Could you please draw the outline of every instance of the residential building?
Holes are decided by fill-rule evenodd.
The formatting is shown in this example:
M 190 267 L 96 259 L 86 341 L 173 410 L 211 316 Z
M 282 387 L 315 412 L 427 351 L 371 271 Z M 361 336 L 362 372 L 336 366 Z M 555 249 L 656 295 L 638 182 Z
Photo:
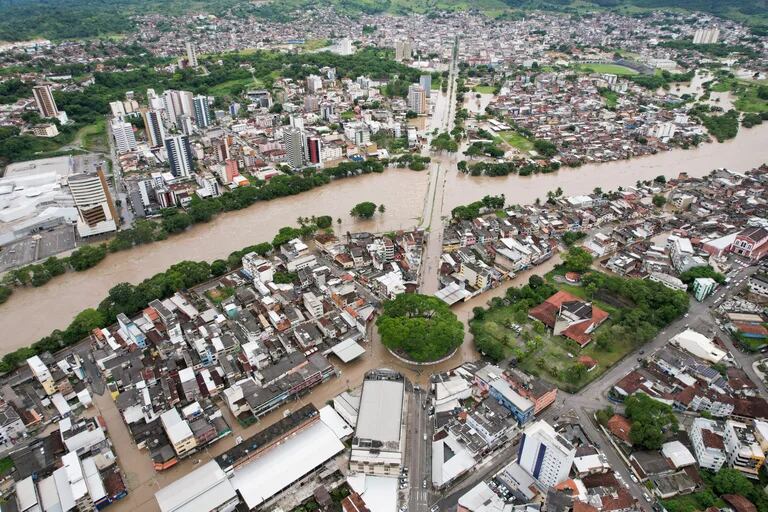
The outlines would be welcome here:
M 155 110 L 148 110 L 144 109 L 141 112 L 145 127 L 145 132 L 147 136 L 147 141 L 150 147 L 159 147 L 163 144 L 166 137 L 165 133 L 165 129 L 159 112 Z
M 122 117 L 116 117 L 111 122 L 111 129 L 115 142 L 118 154 L 133 151 L 137 149 L 137 144 L 132 125 L 129 123 L 124 121 Z
M 518 450 L 518 464 L 542 485 L 547 488 L 557 485 L 567 479 L 576 453 L 576 448 L 559 434 L 545 421 L 541 420 L 532 424 L 525 429 L 521 437 Z
M 211 119 L 209 107 L 208 97 L 203 95 L 199 95 L 194 97 L 193 101 L 195 122 L 199 128 L 203 129 L 209 127 L 211 123 Z
M 407 103 L 409 109 L 417 114 L 422 115 L 427 113 L 427 95 L 425 90 L 420 84 L 411 84 L 408 90 Z
M 194 170 L 194 164 L 188 135 L 176 135 L 165 139 L 165 147 L 172 174 L 178 178 L 185 178 L 190 176 Z
M 16 411 L 10 404 L 0 398 L 0 448 L 2 448 L 23 436 L 27 430 L 25 425 Z
M 695 299 L 700 302 L 706 299 L 710 295 L 712 294 L 717 286 L 717 282 L 712 278 L 704 277 L 700 277 L 695 279 L 692 286 Z
M 40 137 L 51 138 L 56 136 L 60 133 L 56 124 L 47 124 L 38 124 L 33 127 L 33 132 L 35 136 Z
M 187 66 L 194 68 L 198 67 L 198 61 L 195 47 L 192 43 L 188 41 L 185 45 L 186 52 L 187 58 Z
M 301 168 L 304 163 L 304 135 L 301 129 L 294 127 L 289 127 L 284 130 L 283 139 L 288 164 L 294 168 Z
M 698 463 L 701 468 L 715 472 L 719 471 L 726 461 L 725 445 L 723 437 L 724 433 L 722 424 L 710 419 L 699 417 L 694 419 L 689 435 Z
M 33 87 L 33 94 L 35 102 L 41 117 L 47 118 L 58 117 L 59 113 L 55 100 L 53 96 L 51 86 L 46 84 L 47 85 L 38 85 Z
M 307 161 L 314 164 L 318 164 L 322 163 L 322 143 L 319 137 L 309 137 L 307 140 Z
M 27 363 L 31 371 L 34 376 L 42 386 L 47 395 L 52 395 L 57 392 L 54 380 L 51 373 L 48 368 L 38 355 L 32 357 L 27 359 Z
M 429 98 L 431 93 L 432 82 L 432 78 L 431 74 L 425 74 L 420 76 L 419 84 L 424 91 L 427 98 Z
M 765 461 L 765 455 L 756 438 L 753 427 L 743 423 L 731 420 L 727 420 L 725 424 L 724 433 L 724 441 L 728 464 L 733 468 L 741 472 L 746 476 L 750 478 L 758 478 L 759 471 Z
M 160 415 L 160 419 L 166 434 L 174 450 L 180 458 L 186 455 L 197 447 L 197 442 L 195 436 L 186 420 L 182 419 L 178 411 L 174 407 Z
M 711 28 L 702 28 L 695 31 L 693 38 L 693 44 L 714 44 L 718 42 L 720 31 L 716 26 Z
M 402 41 L 396 41 L 395 46 L 395 59 L 398 61 L 402 61 L 411 60 L 412 56 L 412 46 L 410 41 Z

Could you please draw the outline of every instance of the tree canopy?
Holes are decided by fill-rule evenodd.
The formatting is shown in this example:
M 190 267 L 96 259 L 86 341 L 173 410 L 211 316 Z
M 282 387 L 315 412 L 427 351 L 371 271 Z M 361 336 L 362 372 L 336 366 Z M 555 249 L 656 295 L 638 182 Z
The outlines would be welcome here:
M 677 428 L 677 420 L 670 406 L 654 399 L 643 393 L 636 393 L 625 400 L 625 411 L 627 416 L 632 422 L 630 437 L 632 444 L 649 450 L 656 450 L 660 449 L 665 439 L 665 432 Z
M 382 342 L 389 349 L 414 361 L 421 362 L 435 361 L 450 354 L 462 343 L 464 336 L 463 325 L 445 303 L 435 297 L 417 294 L 402 294 L 384 304 L 382 314 L 376 322 Z
M 367 201 L 365 202 L 361 202 L 354 206 L 350 212 L 351 216 L 360 218 L 367 219 L 371 218 L 376 212 L 376 204 L 372 202 Z

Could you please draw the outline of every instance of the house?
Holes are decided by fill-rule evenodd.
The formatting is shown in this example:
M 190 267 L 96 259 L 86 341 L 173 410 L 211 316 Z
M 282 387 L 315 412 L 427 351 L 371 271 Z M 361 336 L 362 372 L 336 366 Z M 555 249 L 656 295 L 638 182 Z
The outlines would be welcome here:
M 541 304 L 529 310 L 529 317 L 540 321 L 552 330 L 553 335 L 561 335 L 575 341 L 582 347 L 586 346 L 591 340 L 591 333 L 608 318 L 609 314 L 591 303 L 584 301 L 565 291 L 559 291 Z

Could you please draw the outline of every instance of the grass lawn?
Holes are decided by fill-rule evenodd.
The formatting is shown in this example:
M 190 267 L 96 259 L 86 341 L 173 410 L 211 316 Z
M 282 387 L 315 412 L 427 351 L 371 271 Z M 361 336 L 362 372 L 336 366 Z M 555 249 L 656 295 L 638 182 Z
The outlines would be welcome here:
M 4 475 L 10 471 L 14 466 L 12 459 L 10 457 L 7 457 L 0 459 L 0 475 Z
M 331 41 L 328 39 L 311 39 L 307 41 L 302 46 L 303 50 L 310 51 L 317 50 L 321 48 L 327 47 L 331 45 Z
M 533 150 L 533 143 L 528 139 L 522 135 L 515 131 L 509 130 L 511 131 L 505 131 L 499 132 L 499 136 L 507 143 L 511 146 L 523 152 L 527 152 Z
M 494 86 L 479 85 L 474 87 L 473 91 L 478 93 L 485 94 L 491 94 L 494 92 L 495 88 Z
M 746 112 L 759 113 L 768 111 L 768 101 L 758 98 L 755 89 L 749 89 L 738 97 L 734 103 L 734 107 L 741 112 Z
M 98 120 L 94 123 L 81 128 L 76 135 L 76 140 L 79 140 L 83 148 L 92 152 L 104 152 L 108 150 L 107 134 L 106 129 L 106 120 L 102 118 Z
M 638 74 L 638 72 L 630 68 L 624 66 L 613 64 L 606 64 L 593 63 L 589 64 L 582 64 L 575 66 L 579 69 L 586 72 L 604 73 L 620 75 L 633 75 Z
M 597 378 L 639 346 L 627 338 L 614 339 L 607 349 L 601 348 L 594 342 L 582 348 L 576 343 L 561 336 L 554 336 L 547 332 L 541 335 L 536 335 L 531 319 L 515 318 L 515 310 L 511 307 L 501 307 L 488 310 L 483 320 L 472 324 L 477 336 L 488 336 L 501 343 L 505 348 L 505 356 L 522 355 L 518 361 L 518 366 L 524 371 L 536 375 L 568 392 L 575 392 Z M 597 366 L 576 380 L 569 378 L 567 370 L 576 365 L 578 356 L 587 356 L 597 361 Z M 544 277 L 558 288 L 584 299 L 587 291 L 579 286 L 554 282 L 554 277 L 559 272 L 553 271 Z M 593 304 L 608 312 L 611 316 L 595 332 L 610 328 L 613 319 L 619 312 L 616 307 L 599 300 L 592 300 Z M 522 335 L 518 336 L 510 327 L 515 323 L 520 323 L 530 334 L 532 339 L 540 338 L 539 342 L 525 342 Z
M 259 80 L 255 80 L 251 78 L 245 78 L 241 79 L 238 79 L 226 81 L 218 84 L 210 88 L 209 94 L 215 96 L 232 95 L 240 92 L 241 89 L 246 88 L 256 88 L 256 89 L 264 87 L 264 84 Z

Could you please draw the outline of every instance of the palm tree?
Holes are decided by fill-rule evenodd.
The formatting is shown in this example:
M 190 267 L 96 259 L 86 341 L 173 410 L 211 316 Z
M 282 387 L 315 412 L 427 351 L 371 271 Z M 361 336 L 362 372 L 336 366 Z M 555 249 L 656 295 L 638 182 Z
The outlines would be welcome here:
M 386 210 L 386 209 L 384 204 L 380 204 L 378 208 L 379 213 L 383 214 Z
M 304 217 L 300 216 L 296 219 L 298 225 L 304 226 Z
M 342 221 L 342 219 L 341 218 L 337 218 L 337 224 L 340 225 L 341 225 Z

